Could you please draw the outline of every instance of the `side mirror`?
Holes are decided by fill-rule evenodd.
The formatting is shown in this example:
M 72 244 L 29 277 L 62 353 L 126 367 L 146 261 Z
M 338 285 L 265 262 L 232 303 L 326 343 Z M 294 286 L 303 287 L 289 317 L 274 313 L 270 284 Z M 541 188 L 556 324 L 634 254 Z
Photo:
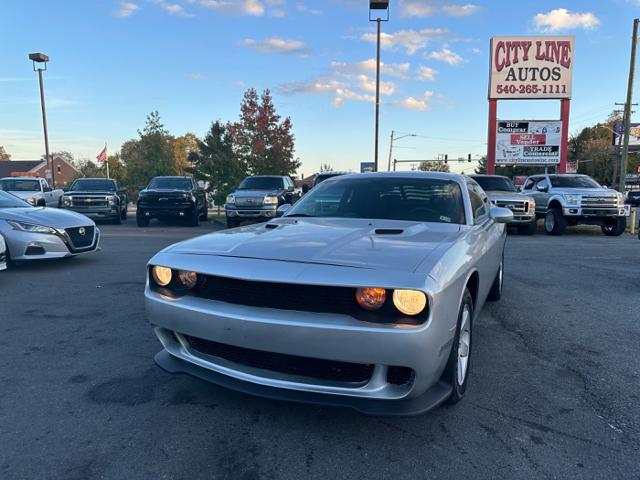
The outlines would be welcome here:
M 277 217 L 281 217 L 290 209 L 292 205 L 290 204 L 283 204 L 277 208 Z
M 306 183 L 302 185 L 302 190 L 303 194 L 305 194 L 309 192 L 311 188 L 308 184 L 306 184 Z
M 513 221 L 513 215 L 512 211 L 506 208 L 499 207 L 493 206 L 490 210 L 490 214 L 493 220 L 497 223 L 501 223 L 505 224 Z
M 53 190 L 51 186 L 50 188 L 49 186 L 47 187 L 43 187 L 43 191 L 46 192 L 51 192 Z

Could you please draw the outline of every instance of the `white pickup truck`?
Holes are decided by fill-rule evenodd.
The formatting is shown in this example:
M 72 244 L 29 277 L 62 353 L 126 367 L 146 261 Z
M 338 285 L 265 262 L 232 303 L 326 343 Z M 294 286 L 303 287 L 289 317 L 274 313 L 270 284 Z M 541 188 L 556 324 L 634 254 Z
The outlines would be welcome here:
M 52 189 L 45 179 L 37 177 L 8 177 L 0 179 L 0 189 L 8 192 L 22 199 L 35 206 L 56 207 L 60 207 L 64 193 L 62 189 Z

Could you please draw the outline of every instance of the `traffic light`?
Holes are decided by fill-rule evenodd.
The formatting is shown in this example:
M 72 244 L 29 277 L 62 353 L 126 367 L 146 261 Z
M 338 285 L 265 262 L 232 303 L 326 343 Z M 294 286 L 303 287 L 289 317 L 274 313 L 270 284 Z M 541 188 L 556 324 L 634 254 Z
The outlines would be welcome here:
M 472 161 L 472 155 L 470 154 L 468 154 L 468 162 L 471 163 Z
M 449 163 L 448 162 L 448 154 L 445 154 L 444 157 L 445 164 Z

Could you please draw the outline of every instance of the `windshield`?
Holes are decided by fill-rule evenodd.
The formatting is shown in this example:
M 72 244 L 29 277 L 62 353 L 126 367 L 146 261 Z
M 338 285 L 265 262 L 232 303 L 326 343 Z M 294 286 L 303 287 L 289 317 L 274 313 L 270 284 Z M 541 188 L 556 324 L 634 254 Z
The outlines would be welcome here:
M 587 176 L 551 176 L 550 178 L 552 186 L 556 188 L 602 188 L 596 181 L 591 178 Z
M 23 192 L 30 191 L 40 191 L 40 182 L 36 180 L 10 179 L 5 179 L 0 181 L 0 189 L 6 191 L 19 191 Z
M 148 186 L 149 189 L 164 189 L 187 190 L 192 190 L 192 184 L 191 179 L 187 178 L 162 177 L 158 177 L 151 180 L 150 184 Z
M 4 191 L 0 191 L 0 209 L 5 208 L 20 208 L 31 207 L 31 205 L 15 196 L 11 194 Z
M 445 180 L 414 178 L 375 178 L 370 175 L 347 178 L 335 181 L 323 183 L 294 205 L 287 213 L 286 217 L 322 217 L 345 218 L 380 219 L 463 224 L 465 220 L 461 189 L 457 183 Z
M 101 191 L 116 192 L 116 186 L 114 181 L 106 179 L 79 179 L 74 181 L 69 190 L 70 191 Z
M 247 177 L 239 184 L 238 190 L 274 190 L 283 188 L 283 182 L 282 178 L 278 177 Z
M 484 177 L 480 176 L 473 176 L 472 178 L 481 186 L 483 190 L 488 191 L 494 191 L 515 192 L 517 191 L 515 186 L 512 181 L 507 178 L 498 176 L 488 176 Z

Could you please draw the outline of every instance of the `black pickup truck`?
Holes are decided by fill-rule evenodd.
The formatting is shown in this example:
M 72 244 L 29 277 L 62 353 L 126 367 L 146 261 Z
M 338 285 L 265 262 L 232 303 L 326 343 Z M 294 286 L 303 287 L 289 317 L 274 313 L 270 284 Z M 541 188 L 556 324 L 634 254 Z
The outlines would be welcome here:
M 225 211 L 228 228 L 238 227 L 243 220 L 262 221 L 267 221 L 277 216 L 277 207 L 284 204 L 293 204 L 300 198 L 301 194 L 295 190 L 294 184 L 289 176 L 251 176 L 245 178 L 240 184 L 227 198 L 225 204 Z
M 184 176 L 159 176 L 153 178 L 145 189 L 140 190 L 137 205 L 136 219 L 138 227 L 145 227 L 149 225 L 150 220 L 154 218 L 164 221 L 175 219 L 184 220 L 191 226 L 198 226 L 201 220 L 207 220 L 208 210 L 205 191 L 197 185 L 193 178 Z
M 111 221 L 117 225 L 127 218 L 127 214 L 128 198 L 125 190 L 119 187 L 118 183 L 114 179 L 98 178 L 79 178 L 74 181 L 69 188 L 65 190 L 64 194 L 61 200 L 61 207 L 67 209 L 75 211 L 97 220 L 102 219 Z

